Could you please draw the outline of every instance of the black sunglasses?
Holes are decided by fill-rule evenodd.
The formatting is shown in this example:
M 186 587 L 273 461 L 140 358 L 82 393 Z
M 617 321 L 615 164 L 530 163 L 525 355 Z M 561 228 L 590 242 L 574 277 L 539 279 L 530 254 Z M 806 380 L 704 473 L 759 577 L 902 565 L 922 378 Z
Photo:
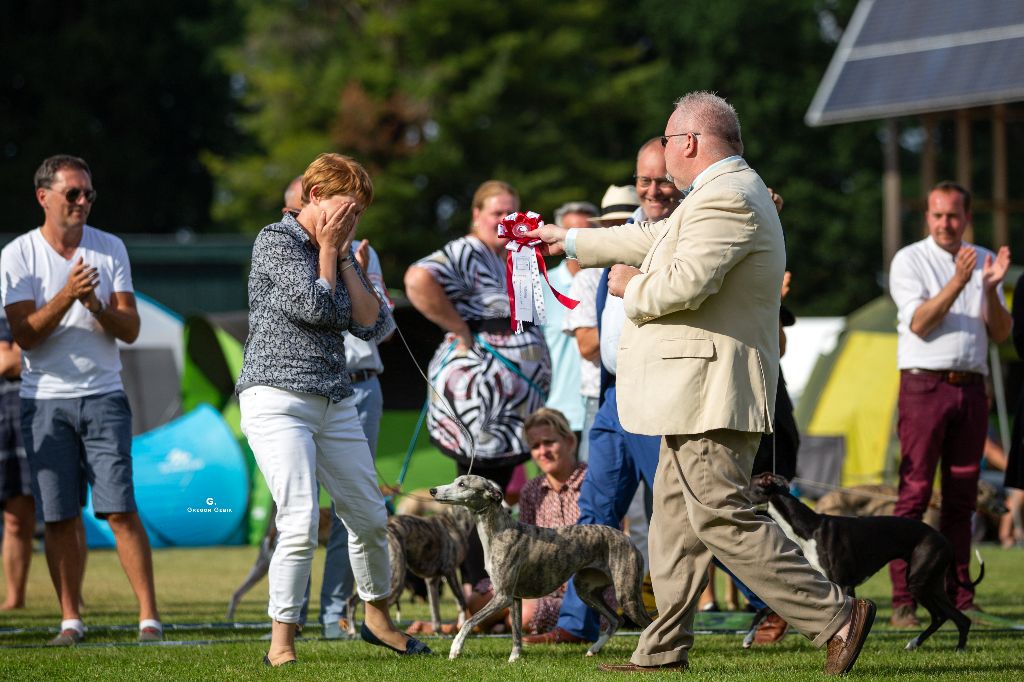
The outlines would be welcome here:
M 98 196 L 97 192 L 93 189 L 84 190 L 80 188 L 71 188 L 62 193 L 63 195 L 70 204 L 76 204 L 83 195 L 87 202 L 91 204 L 95 202 Z
M 660 137 L 660 141 L 663 148 L 667 146 L 669 138 L 677 136 L 693 135 L 695 138 L 700 136 L 700 133 L 696 132 L 685 132 L 681 133 L 666 135 Z

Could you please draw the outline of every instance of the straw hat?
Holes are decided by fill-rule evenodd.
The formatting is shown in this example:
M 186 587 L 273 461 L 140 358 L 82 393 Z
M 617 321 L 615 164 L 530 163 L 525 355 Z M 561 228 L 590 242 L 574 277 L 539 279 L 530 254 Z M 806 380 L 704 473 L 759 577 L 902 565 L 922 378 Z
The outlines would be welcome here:
M 634 185 L 610 185 L 606 191 L 601 201 L 601 216 L 589 220 L 597 225 L 606 226 L 622 224 L 629 220 L 641 203 Z

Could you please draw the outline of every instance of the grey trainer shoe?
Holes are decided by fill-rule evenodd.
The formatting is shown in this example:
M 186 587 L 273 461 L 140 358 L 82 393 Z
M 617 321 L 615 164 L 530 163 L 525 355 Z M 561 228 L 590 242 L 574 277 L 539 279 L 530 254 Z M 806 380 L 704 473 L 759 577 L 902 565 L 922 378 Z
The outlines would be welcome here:
M 73 628 L 69 628 L 62 631 L 56 636 L 47 642 L 47 646 L 73 646 L 83 641 L 85 636 L 84 633 Z

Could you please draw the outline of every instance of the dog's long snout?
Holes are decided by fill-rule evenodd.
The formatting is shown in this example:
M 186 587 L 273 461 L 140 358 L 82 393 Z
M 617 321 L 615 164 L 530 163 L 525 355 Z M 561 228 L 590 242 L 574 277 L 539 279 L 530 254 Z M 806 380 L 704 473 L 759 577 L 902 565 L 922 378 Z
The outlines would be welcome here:
M 432 497 L 436 497 L 437 490 L 438 489 L 433 487 L 429 489 L 429 492 Z

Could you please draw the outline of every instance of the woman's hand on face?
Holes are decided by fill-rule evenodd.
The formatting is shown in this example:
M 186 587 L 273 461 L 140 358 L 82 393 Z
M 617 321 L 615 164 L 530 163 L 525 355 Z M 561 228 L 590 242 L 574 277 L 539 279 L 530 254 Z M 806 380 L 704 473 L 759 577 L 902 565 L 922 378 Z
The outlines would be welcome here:
M 321 210 L 317 216 L 315 227 L 318 243 L 322 246 L 334 246 L 340 253 L 347 254 L 355 233 L 355 229 L 359 213 L 355 202 L 345 202 L 332 211 Z

